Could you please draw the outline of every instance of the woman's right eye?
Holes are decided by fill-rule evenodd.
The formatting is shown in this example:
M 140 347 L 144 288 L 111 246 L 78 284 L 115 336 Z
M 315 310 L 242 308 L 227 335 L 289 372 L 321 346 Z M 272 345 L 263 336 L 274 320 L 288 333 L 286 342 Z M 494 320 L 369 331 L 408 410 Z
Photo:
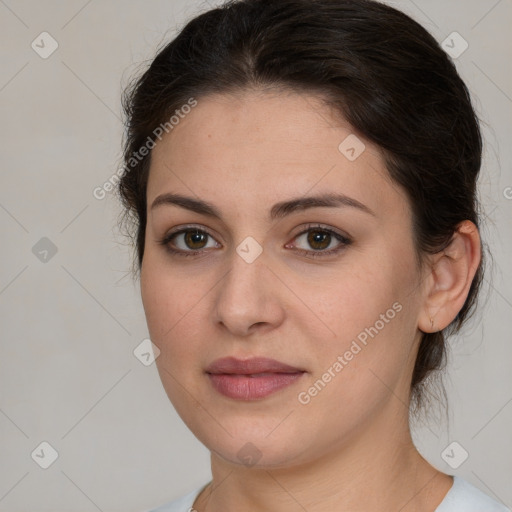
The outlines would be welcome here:
M 183 229 L 167 234 L 159 243 L 165 246 L 168 251 L 179 256 L 192 256 L 196 255 L 204 250 L 212 247 L 207 245 L 208 238 L 214 239 L 209 233 L 201 229 L 195 228 L 183 228 Z M 213 249 L 219 245 L 214 242 Z

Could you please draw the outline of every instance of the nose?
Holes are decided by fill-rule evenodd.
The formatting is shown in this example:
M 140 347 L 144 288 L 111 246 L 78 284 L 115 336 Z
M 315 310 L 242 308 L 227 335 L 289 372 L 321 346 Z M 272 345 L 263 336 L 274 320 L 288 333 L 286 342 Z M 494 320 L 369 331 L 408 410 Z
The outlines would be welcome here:
M 266 263 L 266 259 L 263 252 L 257 259 L 250 263 L 244 260 L 235 250 L 229 264 L 229 269 L 215 289 L 218 293 L 214 298 L 214 321 L 236 337 L 246 337 L 256 332 L 261 334 L 276 328 L 284 321 L 285 314 L 284 299 L 285 288 L 280 280 L 276 278 L 275 272 Z

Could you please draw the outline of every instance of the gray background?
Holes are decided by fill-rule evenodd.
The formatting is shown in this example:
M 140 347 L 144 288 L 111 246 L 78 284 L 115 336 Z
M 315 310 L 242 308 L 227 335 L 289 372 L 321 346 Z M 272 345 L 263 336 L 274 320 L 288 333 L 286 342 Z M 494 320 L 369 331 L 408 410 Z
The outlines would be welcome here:
M 130 279 L 130 249 L 115 229 L 119 208 L 112 194 L 98 201 L 91 192 L 115 173 L 120 163 L 122 127 L 119 91 L 131 75 L 153 57 L 156 46 L 173 35 L 183 22 L 214 3 L 177 0 L 88 1 L 0 0 L 0 133 L 2 164 L 0 195 L 0 223 L 3 250 L 0 271 L 1 348 L 0 357 L 0 511 L 141 511 L 162 503 L 205 483 L 210 477 L 208 452 L 191 434 L 174 411 L 161 386 L 155 366 L 144 366 L 132 352 L 148 336 L 138 288 Z M 488 274 L 482 310 L 462 336 L 451 339 L 447 384 L 450 410 L 449 422 L 434 421 L 414 431 L 420 450 L 431 463 L 448 473 L 461 475 L 492 496 L 512 507 L 512 390 L 511 363 L 512 291 L 511 250 L 512 178 L 510 133 L 512 129 L 511 36 L 512 0 L 402 1 L 392 3 L 422 23 L 441 42 L 455 30 L 470 44 L 455 62 L 473 94 L 486 138 L 485 162 L 479 187 L 487 219 L 482 233 L 494 255 L 494 271 Z M 455 440 L 470 454 L 456 470 L 447 465 L 440 453 Z M 58 459 L 47 469 L 42 469 L 30 455 L 45 440 L 58 452 Z M 60 46 L 45 60 L 30 45 L 45 30 Z M 53 256 L 48 242 L 48 238 L 58 251 Z

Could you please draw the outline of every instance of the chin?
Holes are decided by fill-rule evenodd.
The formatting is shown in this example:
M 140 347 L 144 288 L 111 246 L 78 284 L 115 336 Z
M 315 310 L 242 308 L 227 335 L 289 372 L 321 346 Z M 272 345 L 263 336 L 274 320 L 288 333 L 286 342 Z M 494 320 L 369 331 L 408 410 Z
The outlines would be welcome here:
M 256 423 L 249 419 L 231 419 L 225 422 L 220 418 L 220 423 L 227 426 L 228 433 L 211 419 L 206 424 L 197 419 L 188 422 L 187 425 L 200 442 L 208 448 L 211 452 L 229 463 L 256 469 L 287 467 L 305 461 L 304 447 L 308 447 L 308 451 L 312 449 L 313 439 L 307 439 L 303 429 L 298 429 L 296 424 L 275 428 L 283 418 L 270 417 L 266 420 L 262 419 Z

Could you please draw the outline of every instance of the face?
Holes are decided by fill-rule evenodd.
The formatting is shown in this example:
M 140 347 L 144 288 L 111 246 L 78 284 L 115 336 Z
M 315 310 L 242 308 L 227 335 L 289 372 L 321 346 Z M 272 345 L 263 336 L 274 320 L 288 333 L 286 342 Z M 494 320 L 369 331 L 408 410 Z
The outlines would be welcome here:
M 337 450 L 364 433 L 386 428 L 385 415 L 407 417 L 406 400 L 419 336 L 418 317 L 422 302 L 421 281 L 413 243 L 411 210 L 405 193 L 389 179 L 381 153 L 313 95 L 290 92 L 250 92 L 235 96 L 213 95 L 203 98 L 153 149 L 147 192 L 148 217 L 141 275 L 141 292 L 151 339 L 161 352 L 156 362 L 163 385 L 174 407 L 193 433 L 216 455 L 231 463 L 281 467 L 307 462 Z M 325 200 L 328 195 L 340 197 L 330 205 Z M 305 199 L 324 196 L 323 203 Z

